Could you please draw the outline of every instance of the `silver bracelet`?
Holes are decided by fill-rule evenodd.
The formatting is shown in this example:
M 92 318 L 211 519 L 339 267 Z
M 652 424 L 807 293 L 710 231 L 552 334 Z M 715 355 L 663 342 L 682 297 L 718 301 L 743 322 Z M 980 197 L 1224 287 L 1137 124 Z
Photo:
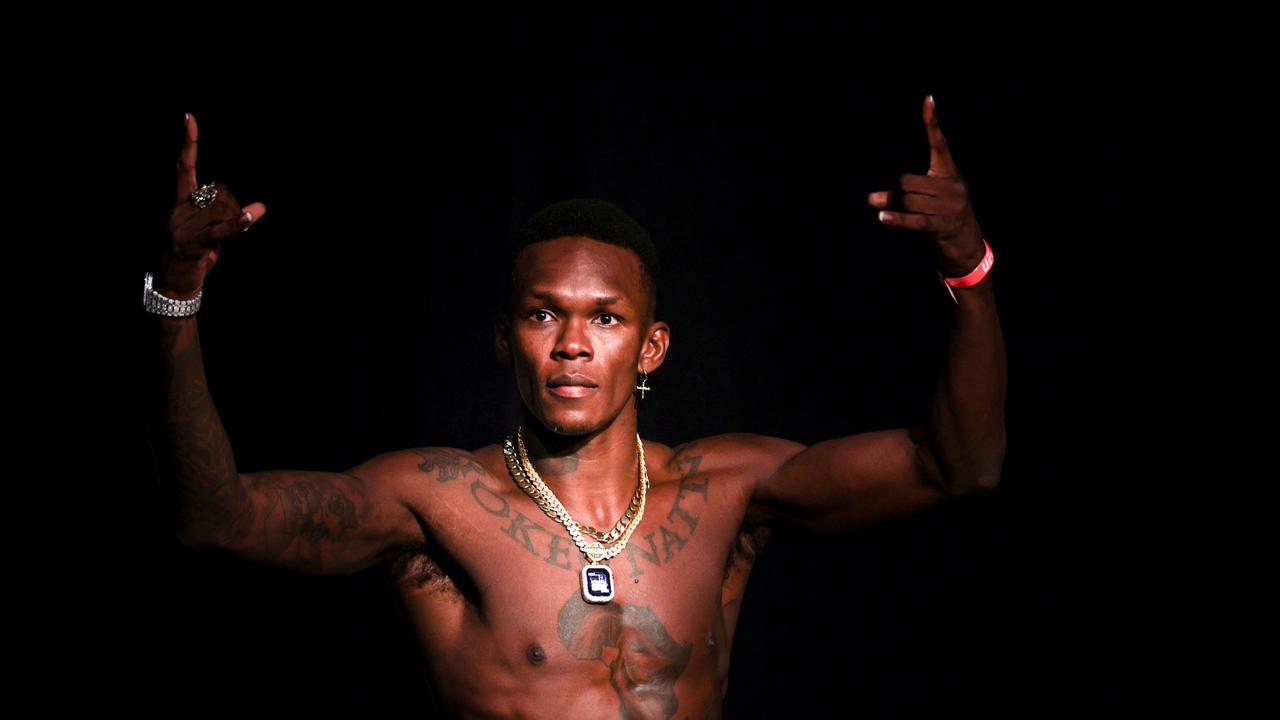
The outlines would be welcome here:
M 195 298 L 187 300 L 178 300 L 161 295 L 153 287 L 153 276 L 152 272 L 146 272 L 144 280 L 143 306 L 147 312 L 159 315 L 174 317 L 181 317 L 193 315 L 197 312 L 200 306 L 203 293 L 203 289 L 200 290 Z

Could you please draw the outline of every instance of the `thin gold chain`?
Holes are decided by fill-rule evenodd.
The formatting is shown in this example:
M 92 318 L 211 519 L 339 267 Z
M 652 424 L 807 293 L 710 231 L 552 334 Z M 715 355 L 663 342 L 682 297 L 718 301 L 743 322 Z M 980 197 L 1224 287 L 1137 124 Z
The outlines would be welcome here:
M 550 517 L 564 526 L 580 550 L 592 560 L 612 558 L 622 551 L 643 515 L 649 482 L 642 440 L 637 432 L 638 459 L 640 479 L 638 491 L 639 503 L 635 502 L 634 495 L 632 505 L 636 511 L 630 522 L 626 523 L 618 543 L 605 549 L 599 541 L 588 543 L 581 533 L 586 526 L 576 523 L 549 487 L 542 480 L 528 459 L 523 443 L 522 428 L 518 427 L 514 443 L 511 436 L 506 437 L 503 451 L 513 478 L 519 487 Z M 620 524 L 624 521 L 633 508 L 629 508 Z

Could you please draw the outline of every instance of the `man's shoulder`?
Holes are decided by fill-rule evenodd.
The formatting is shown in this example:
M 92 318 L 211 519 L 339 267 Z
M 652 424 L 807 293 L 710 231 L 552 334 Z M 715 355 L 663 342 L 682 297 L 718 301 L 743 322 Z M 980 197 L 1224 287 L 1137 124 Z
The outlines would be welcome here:
M 444 485 L 455 479 L 488 473 L 477 452 L 454 447 L 438 446 L 418 446 L 386 451 L 349 470 L 388 485 L 397 486 L 405 490 L 411 490 L 424 485 Z M 424 483 L 424 479 L 435 482 Z
M 729 473 L 758 480 L 771 476 L 776 469 L 807 446 L 792 440 L 757 433 L 739 432 L 727 432 L 692 440 L 673 446 L 671 450 L 670 464 L 677 470 L 683 472 L 714 472 Z
M 729 497 L 737 498 L 737 502 L 731 504 L 742 509 L 744 520 L 754 525 L 768 524 L 769 518 L 753 506 L 761 488 L 788 460 L 807 448 L 803 443 L 758 433 L 728 432 L 688 441 L 672 447 L 668 474 L 677 483 L 698 482 L 695 477 L 710 479 L 715 485 L 727 489 Z
M 689 440 L 672 445 L 649 439 L 643 440 L 650 465 L 670 468 L 680 475 L 712 471 L 770 475 L 777 467 L 808 446 L 796 441 L 758 433 L 740 432 L 727 432 Z M 441 483 L 471 474 L 491 474 L 505 472 L 505 462 L 500 442 L 472 449 L 443 446 L 417 446 L 386 452 L 363 464 L 377 467 L 381 474 L 390 474 L 417 480 L 426 475 Z

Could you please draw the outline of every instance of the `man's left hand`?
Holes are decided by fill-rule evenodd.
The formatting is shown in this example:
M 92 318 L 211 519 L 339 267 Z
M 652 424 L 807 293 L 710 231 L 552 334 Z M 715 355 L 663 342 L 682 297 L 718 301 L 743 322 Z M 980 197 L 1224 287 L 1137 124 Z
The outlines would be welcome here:
M 967 274 L 979 264 L 985 255 L 983 235 L 971 206 L 967 184 L 960 176 L 936 117 L 932 95 L 924 100 L 923 116 L 930 150 L 930 164 L 926 175 L 904 173 L 899 178 L 899 189 L 873 192 L 868 195 L 869 205 L 884 209 L 879 217 L 883 224 L 926 233 L 932 240 L 937 253 L 938 268 L 945 277 L 959 277 Z

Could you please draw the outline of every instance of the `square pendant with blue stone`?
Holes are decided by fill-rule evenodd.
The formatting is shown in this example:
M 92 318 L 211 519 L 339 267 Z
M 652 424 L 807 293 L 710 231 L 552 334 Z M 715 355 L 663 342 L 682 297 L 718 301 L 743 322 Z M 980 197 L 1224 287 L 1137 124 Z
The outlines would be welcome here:
M 611 569 L 605 565 L 592 562 L 581 569 L 582 594 L 585 601 L 595 603 L 608 603 L 614 596 L 614 585 Z

